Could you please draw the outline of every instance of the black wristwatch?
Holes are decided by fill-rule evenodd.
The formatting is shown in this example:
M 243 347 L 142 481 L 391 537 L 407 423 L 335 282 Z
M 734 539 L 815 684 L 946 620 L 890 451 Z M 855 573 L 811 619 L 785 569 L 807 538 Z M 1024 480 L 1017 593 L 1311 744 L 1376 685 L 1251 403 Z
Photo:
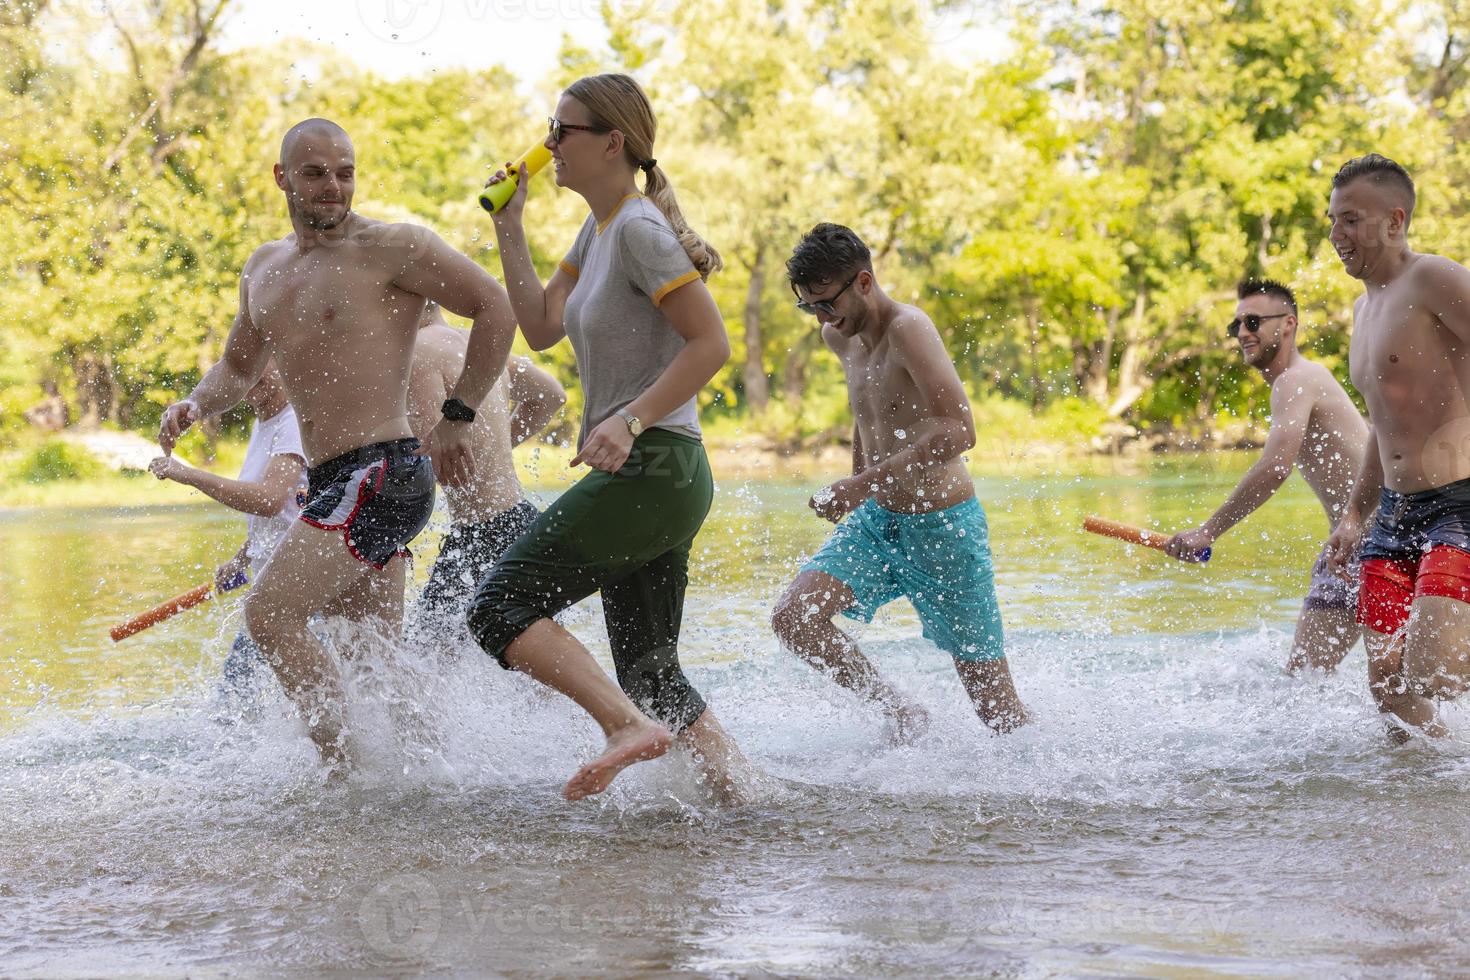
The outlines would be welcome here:
M 476 417 L 476 411 L 457 398 L 449 398 L 442 404 L 441 411 L 445 419 L 456 422 L 472 422 Z

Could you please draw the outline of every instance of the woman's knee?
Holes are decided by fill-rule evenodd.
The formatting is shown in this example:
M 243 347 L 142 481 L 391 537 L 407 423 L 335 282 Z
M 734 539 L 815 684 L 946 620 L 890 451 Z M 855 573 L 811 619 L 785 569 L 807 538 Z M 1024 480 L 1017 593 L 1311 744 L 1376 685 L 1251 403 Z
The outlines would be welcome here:
M 531 602 L 503 578 L 492 574 L 481 584 L 467 608 L 465 618 L 470 634 L 485 652 L 507 667 L 506 650 L 525 630 L 538 620 L 551 617 L 540 605 Z

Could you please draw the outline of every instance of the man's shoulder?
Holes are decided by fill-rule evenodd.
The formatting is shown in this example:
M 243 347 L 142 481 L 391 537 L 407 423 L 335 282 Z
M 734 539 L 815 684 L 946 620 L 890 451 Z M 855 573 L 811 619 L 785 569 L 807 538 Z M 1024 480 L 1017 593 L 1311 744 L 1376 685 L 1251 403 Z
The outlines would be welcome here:
M 901 347 L 905 347 L 918 343 L 930 342 L 938 336 L 938 328 L 928 314 L 918 307 L 908 304 L 897 304 L 897 308 L 885 331 L 891 342 Z
M 453 369 L 457 375 L 459 367 L 458 362 L 462 361 L 468 344 L 467 332 L 448 325 L 433 324 L 420 330 L 415 342 L 415 360 L 441 371 Z
M 1346 391 L 1326 366 L 1299 353 L 1293 363 L 1272 384 L 1273 399 L 1280 398 L 1308 397 L 1314 400 L 1335 390 Z
M 897 329 L 909 332 L 936 330 L 934 322 L 930 316 L 920 307 L 908 303 L 895 302 L 895 308 L 890 322 L 889 329 Z
M 1407 269 L 1407 277 L 1413 285 L 1433 285 L 1457 279 L 1470 278 L 1470 270 L 1460 263 L 1445 256 L 1429 253 L 1417 253 Z
M 379 220 L 354 213 L 354 225 L 349 234 L 355 244 L 374 247 L 393 246 L 414 250 L 421 249 L 439 239 L 435 232 L 423 225 L 405 221 L 393 222 Z
M 274 259 L 284 254 L 293 246 L 294 234 L 282 238 L 266 242 L 256 247 L 244 264 L 242 268 L 243 273 L 247 275 Z

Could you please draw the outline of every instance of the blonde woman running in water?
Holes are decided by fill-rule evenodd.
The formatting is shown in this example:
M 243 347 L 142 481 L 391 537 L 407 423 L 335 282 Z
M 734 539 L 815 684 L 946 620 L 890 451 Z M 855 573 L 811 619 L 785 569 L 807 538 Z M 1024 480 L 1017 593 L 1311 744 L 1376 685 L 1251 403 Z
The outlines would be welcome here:
M 713 792 L 727 798 L 740 795 L 744 759 L 680 668 L 677 650 L 690 547 L 712 503 L 712 478 L 700 435 L 696 396 L 727 361 L 730 351 L 721 316 L 703 280 L 722 265 L 718 253 L 690 229 L 653 154 L 656 120 L 642 88 L 625 74 L 581 78 L 562 93 L 545 142 L 553 155 L 556 184 L 581 194 L 591 211 L 568 253 L 545 287 L 534 270 L 522 225 L 526 180 L 494 220 L 512 303 L 526 341 L 538 352 L 570 338 L 586 399 L 575 464 L 586 463 L 593 471 L 549 506 L 483 580 L 467 615 L 472 633 L 489 655 L 567 695 L 597 720 L 607 739 L 606 751 L 571 777 L 562 794 L 572 800 L 599 793 L 627 766 L 665 754 L 675 737 L 693 751 Z M 581 643 L 552 619 L 557 612 L 600 591 L 617 679 L 614 684 Z

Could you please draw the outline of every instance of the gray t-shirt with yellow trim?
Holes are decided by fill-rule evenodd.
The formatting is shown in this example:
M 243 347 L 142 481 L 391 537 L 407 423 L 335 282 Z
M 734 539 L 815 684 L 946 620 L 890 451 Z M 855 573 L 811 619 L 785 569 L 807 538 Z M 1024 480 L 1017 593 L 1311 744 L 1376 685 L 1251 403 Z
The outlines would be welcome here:
M 663 214 L 643 195 L 629 195 L 600 228 L 590 214 L 560 267 L 577 279 L 565 305 L 564 329 L 574 348 L 585 399 L 579 446 L 590 430 L 640 396 L 656 380 L 684 347 L 684 341 L 658 308 L 669 292 L 700 278 Z M 696 399 L 691 399 L 660 420 L 643 419 L 644 424 L 700 437 Z

